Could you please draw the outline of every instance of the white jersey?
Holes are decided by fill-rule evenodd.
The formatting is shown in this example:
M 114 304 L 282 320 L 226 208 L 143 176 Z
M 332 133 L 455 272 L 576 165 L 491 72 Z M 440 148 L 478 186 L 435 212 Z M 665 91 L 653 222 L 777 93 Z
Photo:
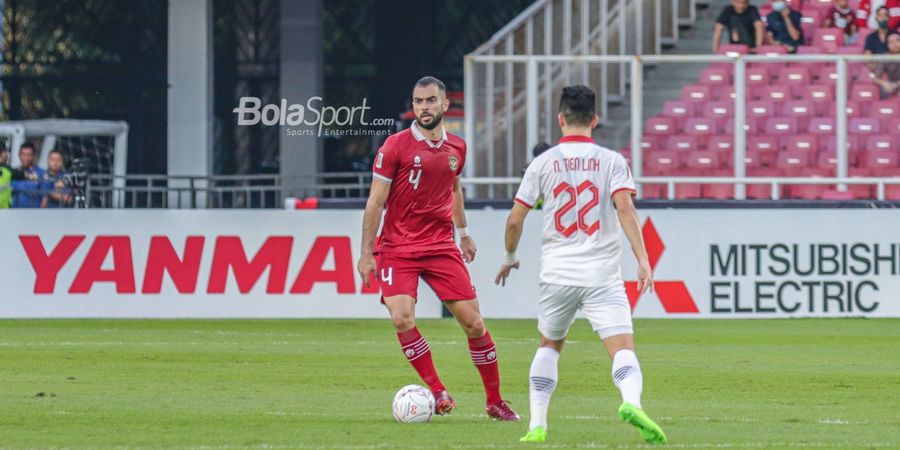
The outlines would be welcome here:
M 635 185 L 628 165 L 620 154 L 599 146 L 591 138 L 579 136 L 566 136 L 561 139 L 560 144 L 548 150 L 533 160 L 527 169 L 515 199 L 519 203 L 530 208 L 543 196 L 543 224 L 540 282 L 567 286 L 603 287 L 622 282 L 620 263 L 620 224 L 611 198 L 615 193 L 623 190 L 635 192 Z

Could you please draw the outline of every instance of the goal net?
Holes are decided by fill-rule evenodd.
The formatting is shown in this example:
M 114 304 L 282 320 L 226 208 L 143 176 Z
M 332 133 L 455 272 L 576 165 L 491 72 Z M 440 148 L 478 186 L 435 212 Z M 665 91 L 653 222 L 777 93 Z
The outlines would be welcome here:
M 46 169 L 49 153 L 55 149 L 61 152 L 65 161 L 65 170 L 70 173 L 85 176 L 91 187 L 96 187 L 97 194 L 86 199 L 88 206 L 123 207 L 125 180 L 127 161 L 127 142 L 128 126 L 126 122 L 113 121 L 64 119 L 41 119 L 37 120 L 15 121 L 0 123 L 0 144 L 7 146 L 10 150 L 10 165 L 17 168 L 20 164 L 18 154 L 19 147 L 25 142 L 31 142 L 35 145 L 37 165 Z

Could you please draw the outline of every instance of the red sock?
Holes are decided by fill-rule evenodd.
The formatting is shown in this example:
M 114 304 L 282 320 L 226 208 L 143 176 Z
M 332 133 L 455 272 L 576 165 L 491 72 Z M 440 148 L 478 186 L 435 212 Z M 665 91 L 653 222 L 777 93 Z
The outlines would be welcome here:
M 396 333 L 400 342 L 402 351 L 422 379 L 429 387 L 433 394 L 446 389 L 439 378 L 433 363 L 429 346 L 416 327 L 407 331 Z
M 483 337 L 468 339 L 471 357 L 482 378 L 487 398 L 487 404 L 493 404 L 501 401 L 500 390 L 500 379 L 495 345 L 487 331 Z

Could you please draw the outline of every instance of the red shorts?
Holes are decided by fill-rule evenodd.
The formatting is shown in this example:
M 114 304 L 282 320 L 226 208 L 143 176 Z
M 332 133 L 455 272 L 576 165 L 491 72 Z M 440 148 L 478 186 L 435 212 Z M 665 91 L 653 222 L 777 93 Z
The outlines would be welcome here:
M 476 298 L 475 290 L 459 251 L 454 252 L 398 254 L 390 253 L 376 255 L 377 270 L 382 294 L 382 303 L 384 298 L 399 295 L 408 295 L 417 300 L 418 280 L 420 276 L 434 291 L 441 301 L 471 300 Z

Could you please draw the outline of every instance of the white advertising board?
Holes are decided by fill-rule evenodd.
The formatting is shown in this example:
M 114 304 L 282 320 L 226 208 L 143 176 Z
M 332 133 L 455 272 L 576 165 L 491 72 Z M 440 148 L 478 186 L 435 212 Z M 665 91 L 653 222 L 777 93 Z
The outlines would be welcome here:
M 44 317 L 248 317 L 388 317 L 374 289 L 365 289 L 356 273 L 362 211 L 175 211 L 169 210 L 9 211 L 0 213 L 0 273 L 5 288 L 0 301 L 0 318 Z M 773 318 L 796 317 L 900 317 L 900 211 L 888 209 L 672 209 L 641 211 L 643 229 L 656 280 L 656 290 L 639 297 L 632 289 L 636 266 L 627 243 L 623 239 L 623 274 L 637 318 Z M 492 283 L 502 257 L 506 211 L 468 211 L 469 227 L 480 250 L 469 269 L 487 318 L 536 318 L 540 246 L 540 211 L 529 215 L 518 254 L 522 264 L 505 288 Z M 417 316 L 440 317 L 441 308 L 432 291 L 421 281 Z

